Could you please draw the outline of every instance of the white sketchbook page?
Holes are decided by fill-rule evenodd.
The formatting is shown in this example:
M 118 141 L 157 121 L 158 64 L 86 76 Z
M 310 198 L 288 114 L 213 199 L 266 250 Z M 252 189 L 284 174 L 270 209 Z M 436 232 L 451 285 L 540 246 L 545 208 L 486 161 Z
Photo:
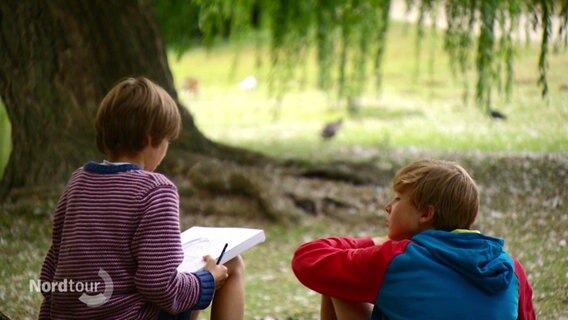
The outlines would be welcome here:
M 228 244 L 227 248 L 220 263 L 223 264 L 243 252 L 264 241 L 265 237 L 264 231 L 260 229 L 242 228 L 214 227 L 192 227 L 181 233 L 181 240 L 184 253 L 184 260 L 178 267 L 178 271 L 183 272 L 196 272 L 203 268 L 205 264 L 203 260 L 203 256 L 210 255 L 216 259 L 219 257 L 225 244 Z

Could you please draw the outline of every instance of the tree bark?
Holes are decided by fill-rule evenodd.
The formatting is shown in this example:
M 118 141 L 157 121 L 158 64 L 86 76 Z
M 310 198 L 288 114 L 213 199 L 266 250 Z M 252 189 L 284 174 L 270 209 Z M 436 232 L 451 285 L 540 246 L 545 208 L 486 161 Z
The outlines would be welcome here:
M 179 102 L 161 38 L 148 1 L 136 0 L 93 1 L 89 0 L 21 0 L 15 1 L 0 1 L 0 87 L 0 95 L 6 107 L 12 127 L 12 152 L 0 185 L 0 200 L 18 189 L 62 185 L 73 170 L 89 160 L 96 160 L 102 157 L 95 148 L 93 120 L 99 103 L 107 91 L 122 78 L 129 76 L 146 76 L 162 86 L 179 104 L 183 121 L 183 131 L 179 141 L 172 146 L 172 154 L 179 156 L 187 152 L 207 154 L 220 158 L 230 158 L 248 162 L 266 160 L 261 155 L 213 143 L 196 128 L 191 115 Z M 170 157 L 165 163 L 166 168 L 176 162 Z

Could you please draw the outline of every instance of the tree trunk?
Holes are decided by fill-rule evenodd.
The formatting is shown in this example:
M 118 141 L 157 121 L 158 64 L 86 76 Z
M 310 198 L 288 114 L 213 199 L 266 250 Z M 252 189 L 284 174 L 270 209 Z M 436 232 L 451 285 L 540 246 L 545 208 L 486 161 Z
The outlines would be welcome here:
M 142 0 L 93 1 L 89 0 L 22 0 L 18 1 L 0 1 L 0 95 L 6 107 L 12 126 L 12 141 L 13 149 L 0 186 L 0 199 L 21 189 L 42 188 L 64 183 L 72 171 L 88 160 L 102 159 L 95 147 L 93 121 L 98 105 L 106 92 L 124 76 L 146 76 L 162 86 L 178 101 L 165 50 L 148 1 Z M 178 142 L 173 145 L 173 154 L 178 154 L 175 149 L 222 157 L 235 157 L 249 162 L 263 158 L 259 155 L 216 144 L 207 139 L 196 127 L 189 112 L 178 102 L 183 118 L 183 132 Z M 166 164 L 174 163 L 169 159 Z

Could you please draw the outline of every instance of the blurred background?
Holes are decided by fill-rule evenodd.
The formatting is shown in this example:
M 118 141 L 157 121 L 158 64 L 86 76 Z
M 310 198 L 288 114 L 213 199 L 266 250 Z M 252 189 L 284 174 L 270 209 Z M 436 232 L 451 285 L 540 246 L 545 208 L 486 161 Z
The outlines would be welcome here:
M 182 228 L 198 225 L 259 227 L 265 229 L 268 241 L 243 254 L 247 265 L 247 319 L 318 319 L 319 297 L 296 282 L 288 264 L 295 248 L 304 241 L 331 235 L 373 236 L 385 233 L 383 206 L 391 198 L 390 180 L 398 168 L 418 158 L 436 158 L 459 161 L 480 185 L 482 201 L 476 228 L 490 235 L 505 238 L 507 249 L 521 260 L 532 284 L 538 319 L 568 319 L 568 57 L 566 53 L 568 12 L 567 1 L 489 0 L 347 0 L 325 1 L 247 0 L 202 0 L 95 2 L 84 0 L 71 3 L 0 3 L 0 24 L 4 40 L 0 42 L 0 168 L 3 177 L 0 186 L 0 311 L 13 319 L 36 318 L 42 295 L 30 291 L 28 281 L 39 278 L 39 270 L 50 243 L 52 210 L 70 172 L 88 160 L 103 160 L 94 147 L 91 121 L 100 99 L 113 84 L 126 75 L 147 75 L 159 83 L 176 98 L 184 113 L 184 131 L 159 169 L 175 181 L 180 191 Z

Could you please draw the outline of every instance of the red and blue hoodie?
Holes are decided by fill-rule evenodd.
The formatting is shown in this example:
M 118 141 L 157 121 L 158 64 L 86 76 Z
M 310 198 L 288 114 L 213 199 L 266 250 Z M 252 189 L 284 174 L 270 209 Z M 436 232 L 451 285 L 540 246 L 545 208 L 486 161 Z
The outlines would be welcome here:
M 350 301 L 373 303 L 374 307 L 371 319 L 430 319 L 500 319 L 536 319 L 532 302 L 532 290 L 523 268 L 518 260 L 503 250 L 504 241 L 472 231 L 457 230 L 452 232 L 436 230 L 426 230 L 407 240 L 397 241 L 390 240 L 376 246 L 371 238 L 334 237 L 316 240 L 303 244 L 296 250 L 292 262 L 293 271 L 301 283 L 320 294 Z

